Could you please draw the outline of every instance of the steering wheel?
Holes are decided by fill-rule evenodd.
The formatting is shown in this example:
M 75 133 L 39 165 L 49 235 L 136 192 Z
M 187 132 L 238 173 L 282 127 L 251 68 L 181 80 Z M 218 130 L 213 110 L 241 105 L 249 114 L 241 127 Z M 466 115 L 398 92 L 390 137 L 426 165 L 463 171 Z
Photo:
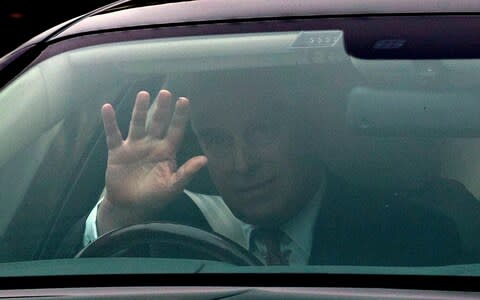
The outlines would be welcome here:
M 256 266 L 263 265 L 261 261 L 252 254 L 242 247 L 234 242 L 220 235 L 189 226 L 171 223 L 167 223 L 153 222 L 155 223 L 137 224 L 114 230 L 103 235 L 77 253 L 75 257 L 79 258 L 86 257 L 108 257 L 131 256 L 179 258 L 210 260 L 218 261 L 240 266 Z

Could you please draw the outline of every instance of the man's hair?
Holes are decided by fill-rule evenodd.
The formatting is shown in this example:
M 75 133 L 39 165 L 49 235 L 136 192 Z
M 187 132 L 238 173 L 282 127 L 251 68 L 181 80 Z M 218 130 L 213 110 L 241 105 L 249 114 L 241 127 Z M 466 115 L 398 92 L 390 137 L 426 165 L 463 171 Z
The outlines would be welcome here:
M 303 66 L 299 67 L 295 66 L 279 67 L 245 68 L 170 74 L 164 87 L 174 94 L 174 97 L 184 96 L 190 99 L 193 108 L 214 95 L 228 95 L 230 90 L 247 89 L 252 92 L 255 92 L 274 101 L 277 109 L 282 107 L 286 110 L 292 113 L 296 113 L 300 112 L 299 105 L 305 106 L 316 105 L 320 94 L 318 80 L 318 70 Z

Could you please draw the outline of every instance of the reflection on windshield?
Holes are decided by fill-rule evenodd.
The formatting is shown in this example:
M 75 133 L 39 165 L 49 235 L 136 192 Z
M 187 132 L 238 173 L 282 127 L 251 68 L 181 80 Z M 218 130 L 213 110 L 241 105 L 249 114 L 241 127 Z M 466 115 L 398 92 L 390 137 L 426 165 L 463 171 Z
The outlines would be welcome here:
M 88 192 L 82 204 L 72 205 L 79 210 L 63 218 L 69 221 L 57 234 L 66 239 L 46 257 L 73 257 L 85 248 L 101 256 L 157 256 L 173 258 L 226 261 L 209 237 L 183 226 L 166 239 L 165 232 L 151 234 L 171 227 L 127 226 L 163 222 L 186 225 L 206 231 L 222 241 L 230 254 L 244 257 L 250 263 L 259 265 L 432 266 L 478 263 L 480 250 L 478 217 L 480 188 L 478 177 L 479 128 L 476 84 L 470 78 L 478 68 L 451 61 L 365 61 L 347 57 L 341 41 L 298 49 L 293 42 L 298 41 L 299 32 L 274 34 L 228 35 L 209 39 L 191 38 L 145 41 L 99 46 L 73 51 L 45 62 L 23 76 L 25 82 L 51 79 L 56 85 L 38 86 L 41 102 L 65 104 L 69 113 L 56 110 L 45 118 L 36 117 L 46 128 L 55 123 L 64 139 L 51 141 L 45 163 L 56 157 L 58 163 L 75 174 L 78 165 L 63 164 L 68 158 L 50 155 L 66 148 L 77 158 L 86 159 L 92 155 L 102 163 L 79 163 L 98 179 L 91 185 L 77 179 Z M 10 161 L 13 152 L 22 150 L 29 143 L 17 141 L 13 148 L 0 154 L 0 161 Z M 12 86 L 0 93 L 0 103 L 19 95 L 21 89 Z M 65 188 L 52 197 L 52 211 L 59 208 L 64 194 L 76 196 Z M 71 73 L 72 78 L 60 78 L 50 67 Z M 232 42 L 251 46 L 244 48 L 230 47 Z M 179 45 L 184 48 L 184 55 L 172 51 Z M 92 64 L 90 56 L 105 57 Z M 138 53 L 138 57 L 126 57 L 125 52 Z M 47 174 L 43 178 L 55 179 L 58 174 Z M 93 114 L 96 122 L 85 122 Z M 164 60 L 159 60 L 157 51 L 162 52 Z M 178 59 L 188 53 L 185 63 Z M 98 72 L 92 79 L 92 68 Z M 86 140 L 73 138 L 82 135 Z

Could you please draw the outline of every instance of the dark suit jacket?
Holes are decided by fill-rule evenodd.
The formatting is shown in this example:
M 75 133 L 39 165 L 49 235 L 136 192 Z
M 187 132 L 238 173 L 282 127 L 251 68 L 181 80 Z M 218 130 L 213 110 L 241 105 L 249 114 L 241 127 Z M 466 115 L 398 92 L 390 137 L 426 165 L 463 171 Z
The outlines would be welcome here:
M 463 186 L 454 181 L 442 180 L 434 184 L 434 188 L 401 193 L 369 191 L 351 186 L 336 176 L 328 175 L 327 190 L 315 225 L 310 263 L 316 265 L 344 265 L 401 266 L 444 265 L 458 263 L 468 263 L 473 261 L 462 250 L 461 241 L 455 225 L 447 216 L 418 204 L 421 197 L 443 197 L 454 194 L 458 197 L 471 197 L 472 202 L 476 200 Z M 209 231 L 212 230 L 198 208 L 188 196 L 183 194 L 159 216 L 158 220 L 189 225 Z M 82 240 L 86 216 L 73 228 L 61 246 L 57 257 L 73 257 L 82 247 Z
M 419 190 L 402 192 L 388 191 L 367 190 L 348 185 L 342 180 L 333 176 L 329 176 L 326 197 L 316 222 L 310 264 L 402 266 L 441 265 L 472 262 L 470 258 L 463 252 L 460 237 L 455 224 L 446 216 L 421 204 L 432 200 L 437 197 L 445 197 L 453 194 L 457 197 L 466 197 L 473 201 L 477 200 L 461 185 L 455 181 L 442 179 Z M 429 200 L 425 197 L 434 197 Z

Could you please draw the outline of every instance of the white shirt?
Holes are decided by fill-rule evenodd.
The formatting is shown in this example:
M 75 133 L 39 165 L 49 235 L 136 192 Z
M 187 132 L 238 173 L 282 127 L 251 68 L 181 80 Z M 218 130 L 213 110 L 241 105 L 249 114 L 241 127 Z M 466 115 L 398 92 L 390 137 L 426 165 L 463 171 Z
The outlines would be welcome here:
M 200 194 L 185 190 L 185 192 L 198 207 L 213 230 L 218 233 L 229 238 L 245 248 L 249 250 L 263 262 L 265 262 L 266 252 L 266 247 L 257 241 L 253 241 L 252 246 L 250 236 L 255 226 L 243 222 L 236 218 L 220 196 Z M 315 195 L 294 218 L 282 226 L 281 230 L 286 234 L 281 242 L 281 248 L 282 252 L 290 253 L 288 259 L 289 265 L 306 265 L 309 259 L 312 245 L 312 237 L 314 224 L 320 207 L 324 189 L 323 186 Z M 97 209 L 98 205 L 103 199 L 103 194 L 97 204 L 90 213 L 86 221 L 83 243 L 85 246 L 98 238 L 96 223 Z

